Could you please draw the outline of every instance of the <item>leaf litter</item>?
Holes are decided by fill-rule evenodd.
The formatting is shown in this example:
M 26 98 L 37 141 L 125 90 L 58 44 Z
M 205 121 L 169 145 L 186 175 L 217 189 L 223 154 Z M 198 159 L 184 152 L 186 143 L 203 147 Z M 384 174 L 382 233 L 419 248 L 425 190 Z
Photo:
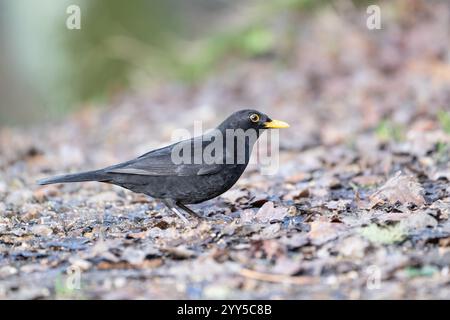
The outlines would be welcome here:
M 142 93 L 129 93 L 111 102 L 109 108 L 84 110 L 56 123 L 43 124 L 28 128 L 0 128 L 0 298 L 40 299 L 83 298 L 216 299 L 391 298 L 449 298 L 450 213 L 450 134 L 448 130 L 450 68 L 445 58 L 450 50 L 448 41 L 440 41 L 448 32 L 448 3 L 419 1 L 423 15 L 396 9 L 397 1 L 384 5 L 400 28 L 387 27 L 375 33 L 367 31 L 365 23 L 350 25 L 346 21 L 366 14 L 360 7 L 349 8 L 344 12 L 326 9 L 301 22 L 295 14 L 274 18 L 275 22 L 293 18 L 299 32 L 270 55 L 238 62 L 196 85 L 167 83 Z M 280 165 L 276 175 L 265 176 L 252 164 L 231 190 L 217 198 L 191 207 L 209 218 L 224 216 L 229 219 L 195 220 L 193 226 L 185 226 L 159 203 L 147 197 L 105 184 L 91 183 L 38 187 L 34 181 L 50 174 L 97 168 L 127 159 L 166 143 L 171 136 L 164 124 L 178 123 L 186 126 L 206 114 L 217 115 L 206 118 L 205 126 L 212 126 L 230 112 L 251 104 L 273 116 L 290 122 L 292 128 L 280 133 Z M 74 289 L 66 285 L 74 273 L 79 274 L 80 286 Z M 285 68 L 276 63 L 276 55 L 284 55 L 290 66 Z M 274 33 L 283 32 L 281 25 L 277 24 Z M 370 285 L 377 276 L 378 285 Z

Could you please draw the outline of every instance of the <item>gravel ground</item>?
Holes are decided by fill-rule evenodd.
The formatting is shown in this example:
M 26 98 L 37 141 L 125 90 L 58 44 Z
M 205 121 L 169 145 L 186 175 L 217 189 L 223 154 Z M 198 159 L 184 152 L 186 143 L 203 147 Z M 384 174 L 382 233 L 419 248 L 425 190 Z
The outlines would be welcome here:
M 383 30 L 370 31 L 365 26 L 365 11 L 351 8 L 325 9 L 297 24 L 298 29 L 271 54 L 248 61 L 226 61 L 213 76 L 198 84 L 190 85 L 174 83 L 154 84 L 144 90 L 121 95 L 105 107 L 87 108 L 62 120 L 26 128 L 0 127 L 0 298 L 7 299 L 114 299 L 118 298 L 181 299 L 300 299 L 311 298 L 355 299 L 450 298 L 450 164 L 450 49 L 449 45 L 450 5 L 444 1 L 398 1 L 384 6 Z M 205 128 L 212 127 L 233 111 L 245 107 L 253 107 L 291 124 L 291 128 L 280 132 L 279 170 L 273 175 L 263 175 L 256 164 L 251 166 L 232 189 L 220 197 L 191 207 L 210 218 L 228 215 L 232 221 L 221 219 L 193 220 L 193 226 L 185 226 L 162 205 L 150 198 L 111 185 L 96 183 L 37 186 L 35 180 L 54 174 L 93 169 L 123 161 L 170 142 L 173 130 L 181 128 L 192 129 L 194 121 L 202 120 Z M 294 14 L 273 19 L 274 32 L 284 33 L 282 21 L 300 18 Z M 290 53 L 285 65 L 274 63 L 286 54 L 287 47 Z

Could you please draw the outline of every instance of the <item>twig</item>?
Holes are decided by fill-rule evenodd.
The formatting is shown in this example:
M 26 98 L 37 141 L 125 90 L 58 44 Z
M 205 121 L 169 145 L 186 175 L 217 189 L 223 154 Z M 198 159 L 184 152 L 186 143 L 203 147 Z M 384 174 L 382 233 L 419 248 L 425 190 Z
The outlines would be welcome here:
M 240 270 L 240 274 L 244 277 L 256 280 L 277 283 L 283 283 L 299 285 L 308 285 L 317 283 L 318 279 L 314 277 L 306 276 L 291 276 L 279 274 L 275 274 L 265 273 L 244 268 Z

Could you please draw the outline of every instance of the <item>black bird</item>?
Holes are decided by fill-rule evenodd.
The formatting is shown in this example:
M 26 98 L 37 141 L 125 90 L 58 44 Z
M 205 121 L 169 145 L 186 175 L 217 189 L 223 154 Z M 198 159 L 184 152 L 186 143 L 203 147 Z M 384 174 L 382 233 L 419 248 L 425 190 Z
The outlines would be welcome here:
M 253 110 L 241 110 L 232 114 L 214 130 L 201 136 L 178 142 L 168 146 L 148 152 L 135 159 L 98 170 L 53 177 L 37 181 L 42 185 L 57 183 L 95 181 L 118 185 L 132 191 L 145 194 L 161 201 L 186 223 L 187 219 L 176 207 L 183 209 L 188 214 L 197 214 L 185 205 L 199 203 L 217 197 L 232 187 L 243 173 L 248 163 L 253 146 L 261 132 L 265 129 L 290 127 L 287 123 L 271 119 L 263 113 Z

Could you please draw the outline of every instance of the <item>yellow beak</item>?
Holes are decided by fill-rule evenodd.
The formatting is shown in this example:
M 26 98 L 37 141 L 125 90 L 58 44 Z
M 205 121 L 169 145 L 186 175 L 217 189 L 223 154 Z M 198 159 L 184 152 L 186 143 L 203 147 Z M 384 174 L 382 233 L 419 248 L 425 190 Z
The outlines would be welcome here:
M 268 122 L 266 122 L 264 123 L 264 127 L 268 129 L 283 128 L 288 128 L 289 126 L 289 124 L 283 121 L 277 120 L 272 120 Z

